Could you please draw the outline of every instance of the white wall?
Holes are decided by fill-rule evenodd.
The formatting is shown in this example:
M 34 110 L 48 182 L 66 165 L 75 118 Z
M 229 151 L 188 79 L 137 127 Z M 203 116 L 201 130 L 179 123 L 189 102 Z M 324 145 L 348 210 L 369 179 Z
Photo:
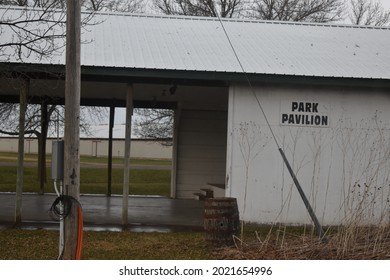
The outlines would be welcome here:
M 201 188 L 213 188 L 208 184 L 223 184 L 225 179 L 226 157 L 227 111 L 183 110 L 181 113 L 177 152 L 177 180 L 176 178 L 177 189 L 176 198 L 194 198 L 194 193 L 199 192 Z
M 149 141 L 137 139 L 132 139 L 131 146 L 131 157 L 137 158 L 172 159 L 172 147 L 162 145 L 158 142 L 154 141 Z M 108 156 L 108 139 L 80 139 L 80 154 L 90 156 Z M 18 138 L 0 138 L 0 151 L 11 152 L 18 152 Z M 123 157 L 124 153 L 124 142 L 123 138 L 118 140 L 113 140 L 113 157 Z M 25 153 L 38 153 L 38 141 L 34 138 L 29 139 L 25 139 Z M 52 146 L 52 139 L 47 139 L 47 153 L 50 154 Z
M 389 222 L 390 146 L 390 110 L 390 97 L 386 91 L 351 88 L 256 85 L 255 92 L 259 98 L 280 146 L 284 151 L 294 170 L 321 223 L 329 225 L 355 221 L 367 223 Z M 235 85 L 230 88 L 229 100 L 227 164 L 227 186 L 226 195 L 238 198 L 241 217 L 247 221 L 265 223 L 311 223 L 310 218 L 286 168 L 252 91 L 247 86 Z M 294 125 L 283 122 L 283 114 L 317 116 L 327 116 L 329 122 L 325 125 Z M 315 112 L 292 112 L 292 102 L 303 102 L 315 104 Z

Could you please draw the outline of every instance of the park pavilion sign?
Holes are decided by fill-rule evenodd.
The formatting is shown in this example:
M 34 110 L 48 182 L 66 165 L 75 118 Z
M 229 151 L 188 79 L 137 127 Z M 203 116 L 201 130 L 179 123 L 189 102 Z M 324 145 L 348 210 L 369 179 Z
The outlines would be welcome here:
M 280 125 L 297 126 L 306 126 L 325 127 L 329 127 L 329 118 L 328 109 L 329 107 L 325 104 L 318 102 L 312 102 L 292 101 L 282 100 L 281 105 Z

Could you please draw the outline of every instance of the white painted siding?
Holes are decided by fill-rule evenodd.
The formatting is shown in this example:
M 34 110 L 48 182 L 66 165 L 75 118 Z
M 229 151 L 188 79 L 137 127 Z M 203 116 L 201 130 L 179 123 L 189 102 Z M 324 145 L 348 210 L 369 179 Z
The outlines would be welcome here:
M 177 165 L 176 194 L 178 198 L 194 198 L 193 192 L 199 192 L 200 188 L 204 188 L 209 183 L 218 183 L 223 184 L 225 179 L 226 158 L 227 124 L 227 111 L 186 110 L 182 110 L 179 128 L 177 155 Z
M 261 102 L 276 136 L 278 143 L 282 147 L 321 223 L 326 225 L 347 223 L 352 221 L 360 223 L 372 223 L 389 222 L 390 215 L 390 122 L 390 97 L 385 90 L 325 87 L 257 85 L 255 91 Z M 299 223 L 310 224 L 311 220 L 284 164 L 274 141 L 253 95 L 247 86 L 237 85 L 231 87 L 229 101 L 229 130 L 227 164 L 227 196 L 237 197 L 241 216 L 246 221 L 265 223 L 279 222 L 292 224 Z M 322 114 L 328 115 L 329 120 L 328 126 L 282 125 L 281 118 L 288 104 L 295 101 L 318 103 Z

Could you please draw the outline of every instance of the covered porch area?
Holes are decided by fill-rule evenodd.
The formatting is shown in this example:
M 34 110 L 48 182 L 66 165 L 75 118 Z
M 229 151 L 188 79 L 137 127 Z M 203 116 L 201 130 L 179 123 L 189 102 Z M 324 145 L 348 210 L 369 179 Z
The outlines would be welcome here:
M 176 223 L 180 226 L 199 227 L 199 210 L 203 207 L 198 194 L 204 189 L 213 190 L 213 196 L 225 196 L 226 153 L 227 131 L 228 88 L 224 82 L 205 79 L 190 79 L 181 77 L 176 73 L 171 73 L 166 77 L 134 77 L 134 73 L 123 73 L 117 69 L 95 68 L 84 68 L 81 87 L 81 104 L 85 106 L 102 106 L 110 108 L 110 124 L 114 123 L 116 107 L 126 107 L 127 113 L 126 125 L 131 127 L 133 108 L 150 108 L 173 109 L 175 114 L 171 179 L 171 198 L 131 197 L 120 196 L 91 198 L 91 196 L 82 196 L 81 203 L 88 203 L 86 223 L 94 223 L 94 219 L 109 213 L 109 220 L 101 219 L 109 224 L 125 226 L 136 224 L 154 224 L 154 220 L 162 225 Z M 63 68 L 44 65 L 30 66 L 7 65 L 9 72 L 14 71 L 16 66 L 18 71 L 23 71 L 23 75 L 29 77 L 27 96 L 30 103 L 39 104 L 43 98 L 48 103 L 64 105 L 64 82 L 61 76 Z M 0 82 L 0 102 L 19 102 L 18 78 L 1 77 Z M 48 204 L 43 197 L 31 200 L 33 196 L 23 194 L 23 206 L 22 221 L 37 220 L 30 216 L 25 204 L 32 203 L 36 205 L 40 203 Z M 9 200 L 7 214 L 2 215 L 0 221 L 10 222 L 14 216 L 13 195 L 5 194 L 3 199 Z M 191 225 L 177 221 L 177 217 L 184 216 L 183 221 L 191 220 L 192 212 L 197 213 L 196 223 Z M 130 133 L 124 143 L 131 148 Z M 119 208 L 128 214 L 127 218 L 120 214 Z M 111 170 L 112 164 L 109 159 L 107 170 Z M 131 170 L 130 166 L 124 165 L 124 171 Z M 123 189 L 128 188 L 129 182 L 124 182 Z M 110 178 L 107 183 L 108 191 L 110 187 Z M 112 139 L 111 130 L 107 138 Z M 142 214 L 147 207 L 147 215 Z M 88 218 L 88 211 L 93 215 Z M 47 217 L 46 213 L 38 216 Z M 191 208 L 192 203 L 197 210 Z M 173 215 L 179 215 L 172 220 Z M 188 211 L 183 208 L 189 206 Z
M 201 231 L 203 228 L 203 202 L 195 200 L 170 199 L 165 197 L 154 197 L 130 196 L 128 209 L 129 215 L 126 230 L 136 232 L 162 232 L 185 231 Z M 121 196 L 113 196 L 109 197 L 101 195 L 81 195 L 80 200 L 83 208 L 84 224 L 85 230 L 100 231 L 119 231 L 123 230 L 121 223 L 122 200 Z M 30 194 L 23 194 L 23 221 L 19 227 L 29 229 L 58 229 L 59 222 L 53 219 L 49 210 L 56 197 L 54 194 L 49 194 L 41 195 L 28 193 Z M 16 195 L 12 193 L 2 193 L 0 196 L 0 229 L 13 226 L 13 221 L 15 205 L 14 196 Z

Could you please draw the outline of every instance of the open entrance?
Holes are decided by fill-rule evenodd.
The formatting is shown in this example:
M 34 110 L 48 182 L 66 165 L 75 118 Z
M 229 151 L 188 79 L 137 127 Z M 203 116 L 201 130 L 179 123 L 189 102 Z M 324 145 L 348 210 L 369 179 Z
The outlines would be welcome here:
M 226 154 L 227 132 L 227 111 L 220 110 L 185 110 L 183 109 L 180 114 L 180 121 L 178 125 L 178 130 L 176 150 L 177 151 L 176 160 L 176 198 L 194 198 L 202 200 L 208 197 L 225 197 Z

